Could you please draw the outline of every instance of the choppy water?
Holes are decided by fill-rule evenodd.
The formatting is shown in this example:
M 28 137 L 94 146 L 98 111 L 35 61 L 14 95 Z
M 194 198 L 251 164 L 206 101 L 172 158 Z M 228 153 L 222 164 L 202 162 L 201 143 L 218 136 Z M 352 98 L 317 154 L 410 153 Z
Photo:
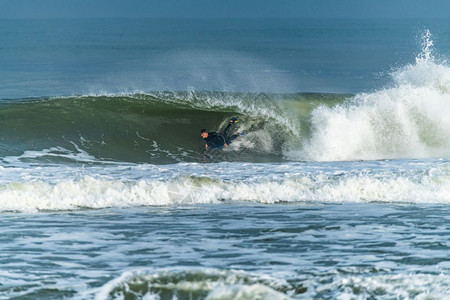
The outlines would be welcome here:
M 323 22 L 295 20 L 211 21 L 81 20 L 55 21 L 2 21 L 0 55 L 3 70 L 0 74 L 0 208 L 1 236 L 0 298 L 37 299 L 380 299 L 446 299 L 450 294 L 447 207 L 450 202 L 450 69 L 446 61 L 446 21 L 361 21 L 330 20 Z M 204 153 L 199 131 L 203 128 L 220 132 L 231 117 L 239 117 L 232 132 L 245 132 L 226 149 Z M 438 33 L 421 28 L 424 22 Z
M 448 210 L 445 204 L 431 205 L 330 203 L 303 203 L 299 205 L 280 205 L 270 206 L 251 203 L 225 203 L 220 205 L 194 205 L 186 207 L 165 207 L 126 209 L 107 209 L 77 212 L 62 212 L 31 214 L 3 214 L 1 222 L 3 230 L 1 252 L 10 254 L 2 257 L 1 290 L 4 298 L 20 297 L 54 299 L 73 297 L 78 299 L 95 298 L 99 299 L 118 298 L 153 297 L 187 299 L 228 299 L 345 298 L 409 299 L 414 298 L 442 299 L 447 297 L 450 284 L 448 254 Z

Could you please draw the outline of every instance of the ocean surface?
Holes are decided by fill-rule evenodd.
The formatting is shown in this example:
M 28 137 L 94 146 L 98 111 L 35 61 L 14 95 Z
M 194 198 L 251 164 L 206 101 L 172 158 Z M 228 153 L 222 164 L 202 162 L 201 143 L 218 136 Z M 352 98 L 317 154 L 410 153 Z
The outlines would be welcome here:
M 372 20 L 232 19 L 208 20 L 79 19 L 75 20 L 0 20 L 0 299 L 446 299 L 450 297 L 450 67 L 450 20 Z M 231 129 L 233 133 L 245 133 L 224 149 L 205 151 L 199 130 L 222 131 L 233 116 L 239 120 Z

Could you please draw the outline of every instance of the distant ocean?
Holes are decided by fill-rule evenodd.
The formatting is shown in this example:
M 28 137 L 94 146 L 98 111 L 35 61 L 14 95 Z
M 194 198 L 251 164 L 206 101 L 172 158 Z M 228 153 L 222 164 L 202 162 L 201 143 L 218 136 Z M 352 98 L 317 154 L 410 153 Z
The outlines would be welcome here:
M 121 19 L 81 19 L 73 20 L 0 20 L 0 299 L 450 299 L 450 213 L 450 65 L 450 20 L 269 19 L 169 20 Z M 205 151 L 199 130 L 222 131 L 233 116 L 238 119 L 231 132 L 244 133 L 225 149 Z

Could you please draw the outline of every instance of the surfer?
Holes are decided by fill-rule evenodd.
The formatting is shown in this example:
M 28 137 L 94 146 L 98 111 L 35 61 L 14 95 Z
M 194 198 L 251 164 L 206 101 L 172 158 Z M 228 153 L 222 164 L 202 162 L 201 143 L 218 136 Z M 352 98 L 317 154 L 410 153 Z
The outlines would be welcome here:
M 201 137 L 204 139 L 205 143 L 205 149 L 214 149 L 226 147 L 235 139 L 242 134 L 236 134 L 229 136 L 229 131 L 232 125 L 239 121 L 235 118 L 232 118 L 229 123 L 228 125 L 222 133 L 210 132 L 209 132 L 205 129 L 201 129 Z

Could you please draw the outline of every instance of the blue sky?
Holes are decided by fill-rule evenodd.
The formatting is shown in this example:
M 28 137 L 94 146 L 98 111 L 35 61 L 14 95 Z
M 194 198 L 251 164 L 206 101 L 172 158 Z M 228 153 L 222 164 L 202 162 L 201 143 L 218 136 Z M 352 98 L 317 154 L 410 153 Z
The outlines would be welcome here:
M 351 17 L 358 18 L 450 18 L 450 0 L 444 0 L 0 0 L 0 18 L 81 18 L 104 17 L 139 17 L 162 18 L 228 18 L 232 17 L 245 18 L 259 17 L 290 18 L 328 18 L 332 17 L 341 18 Z

